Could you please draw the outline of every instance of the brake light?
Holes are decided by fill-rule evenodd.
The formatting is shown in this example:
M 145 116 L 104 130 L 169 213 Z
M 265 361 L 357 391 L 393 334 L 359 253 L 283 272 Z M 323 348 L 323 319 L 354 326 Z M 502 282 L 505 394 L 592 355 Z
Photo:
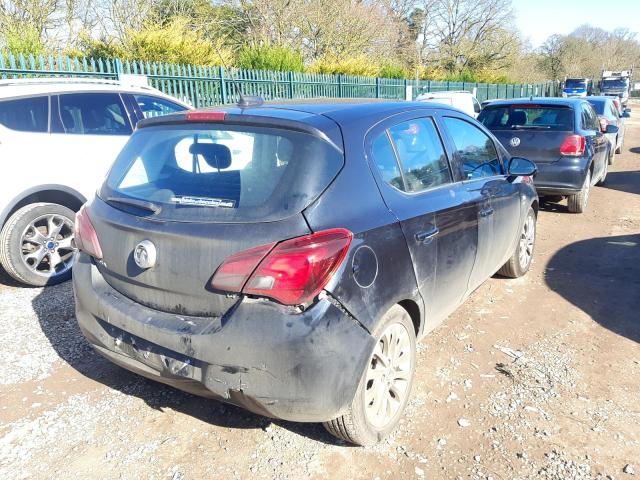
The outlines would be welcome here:
M 271 243 L 239 252 L 226 259 L 224 263 L 219 267 L 212 281 L 212 287 L 218 290 L 237 292 L 241 292 L 246 282 L 251 274 L 260 262 L 276 243 Z
M 284 241 L 276 245 L 271 244 L 258 247 L 238 253 L 227 259 L 217 270 L 212 280 L 212 286 L 216 289 L 259 296 L 268 297 L 287 305 L 297 305 L 306 303 L 313 299 L 326 285 L 342 263 L 347 253 L 353 236 L 351 232 L 345 229 L 338 228 L 318 232 Z
M 190 122 L 223 122 L 225 119 L 226 112 L 216 111 L 190 111 L 186 113 L 186 120 Z
M 101 259 L 103 255 L 96 231 L 87 213 L 84 204 L 76 215 L 74 227 L 74 241 L 78 249 L 97 259 Z
M 574 134 L 566 137 L 562 144 L 560 148 L 560 154 L 568 156 L 580 156 L 584 154 L 586 147 L 586 140 L 584 136 Z
M 620 104 L 619 100 L 615 99 L 614 98 L 613 102 L 617 109 L 620 110 Z

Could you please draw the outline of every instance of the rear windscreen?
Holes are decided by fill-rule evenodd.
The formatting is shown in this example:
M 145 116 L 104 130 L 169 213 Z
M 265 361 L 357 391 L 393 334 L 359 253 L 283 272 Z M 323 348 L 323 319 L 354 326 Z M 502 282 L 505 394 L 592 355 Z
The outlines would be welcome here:
M 560 106 L 518 105 L 507 105 L 505 106 L 487 106 L 479 115 L 478 120 L 491 130 L 505 130 L 532 129 L 558 131 L 572 131 L 574 126 L 574 114 L 572 109 L 568 107 Z
M 343 165 L 343 155 L 334 145 L 309 134 L 283 129 L 253 127 L 183 125 L 148 127 L 136 131 L 116 160 L 100 192 L 100 197 L 115 207 L 134 213 L 164 220 L 218 222 L 275 221 L 302 211 L 325 189 Z
M 592 106 L 597 114 L 599 115 L 603 115 L 604 114 L 605 104 L 607 104 L 603 101 L 592 101 L 590 100 L 589 102 Z

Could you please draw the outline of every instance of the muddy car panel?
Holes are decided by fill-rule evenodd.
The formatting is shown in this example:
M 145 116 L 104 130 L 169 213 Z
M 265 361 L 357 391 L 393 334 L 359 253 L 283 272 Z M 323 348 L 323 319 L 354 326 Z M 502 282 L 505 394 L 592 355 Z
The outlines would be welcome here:
M 300 421 L 324 421 L 338 417 L 350 403 L 375 344 L 374 330 L 383 314 L 396 303 L 408 310 L 419 336 L 446 318 L 481 281 L 493 274 L 510 255 L 529 207 L 538 201 L 533 186 L 506 174 L 507 152 L 496 142 L 496 175 L 471 181 L 460 175 L 455 145 L 440 116 L 444 115 L 468 122 L 492 143 L 496 141 L 480 124 L 445 106 L 390 102 L 386 103 L 287 105 L 228 110 L 208 128 L 227 131 L 230 138 L 215 137 L 234 151 L 233 138 L 246 130 L 286 136 L 293 132 L 306 137 L 296 148 L 318 141 L 325 145 L 308 158 L 279 147 L 274 152 L 278 165 L 290 166 L 289 161 L 307 162 L 299 175 L 310 189 L 309 194 L 285 196 L 299 186 L 287 181 L 283 203 L 270 204 L 271 194 L 259 206 L 267 216 L 260 220 L 254 207 L 242 210 L 240 202 L 225 211 L 201 209 L 201 204 L 173 206 L 164 192 L 139 190 L 140 198 L 123 196 L 116 183 L 108 179 L 97 197 L 85 207 L 104 252 L 99 260 L 81 252 L 74 276 L 77 316 L 81 328 L 96 350 L 121 366 L 194 393 L 214 397 L 272 417 Z M 315 298 L 302 305 L 284 305 L 269 298 L 215 290 L 210 282 L 222 263 L 232 255 L 260 245 L 277 243 L 312 232 L 344 228 L 354 235 L 342 263 Z M 381 178 L 371 157 L 369 139 L 399 122 L 414 118 L 429 118 L 439 130 L 439 138 L 452 172 L 451 184 L 412 195 L 396 192 Z M 147 132 L 161 131 L 163 140 L 182 128 L 207 129 L 207 123 L 189 124 L 183 114 L 143 122 L 128 145 Z M 158 261 L 150 268 L 140 268 L 133 257 L 137 245 L 146 239 L 154 243 Z M 230 159 L 223 148 L 210 159 L 219 172 L 228 170 Z M 157 183 L 178 181 L 180 174 L 157 175 Z M 431 224 L 440 230 L 431 240 L 420 235 Z M 214 147 L 191 147 L 195 174 L 198 152 Z M 128 160 L 118 160 L 112 170 L 112 177 Z M 152 156 L 157 162 L 166 152 L 161 147 Z M 259 148 L 272 148 L 266 140 Z

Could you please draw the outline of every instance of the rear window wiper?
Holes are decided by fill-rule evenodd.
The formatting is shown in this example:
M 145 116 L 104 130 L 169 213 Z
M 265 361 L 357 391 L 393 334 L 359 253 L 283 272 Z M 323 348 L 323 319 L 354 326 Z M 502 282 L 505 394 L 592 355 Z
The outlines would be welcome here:
M 551 126 L 545 125 L 512 125 L 511 128 L 514 129 L 534 129 L 547 130 L 551 129 Z
M 112 196 L 107 198 L 107 202 L 112 203 L 118 203 L 133 206 L 151 212 L 156 215 L 160 213 L 162 209 L 159 205 L 153 203 L 148 201 L 133 198 L 115 197 Z

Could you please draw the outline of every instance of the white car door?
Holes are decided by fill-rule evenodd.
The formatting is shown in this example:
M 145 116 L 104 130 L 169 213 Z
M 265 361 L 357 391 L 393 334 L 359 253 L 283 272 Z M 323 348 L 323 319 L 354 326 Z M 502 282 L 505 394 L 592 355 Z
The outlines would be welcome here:
M 51 164 L 59 166 L 55 175 L 57 182 L 69 186 L 90 199 L 102 182 L 111 165 L 127 141 L 132 132 L 132 128 L 130 120 L 121 97 L 117 92 L 88 92 L 63 94 L 52 96 L 51 143 Z
M 50 136 L 48 132 L 49 112 L 49 95 L 38 95 L 36 96 L 5 100 L 0 102 L 0 159 L 2 159 L 2 174 L 0 174 L 0 211 L 13 200 L 36 186 L 51 183 L 51 151 Z

